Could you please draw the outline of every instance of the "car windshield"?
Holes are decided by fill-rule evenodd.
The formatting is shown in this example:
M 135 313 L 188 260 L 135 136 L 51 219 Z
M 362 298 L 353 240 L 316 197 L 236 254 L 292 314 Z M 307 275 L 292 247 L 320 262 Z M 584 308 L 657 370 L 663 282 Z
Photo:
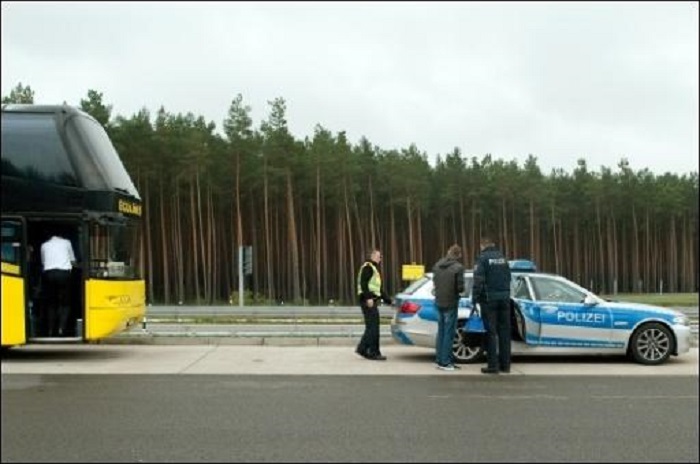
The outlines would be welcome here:
M 410 295 L 415 297 L 426 298 L 434 296 L 434 286 L 432 278 L 432 274 L 426 274 L 419 279 L 413 282 L 403 291 L 401 293 L 405 295 Z M 464 279 L 465 285 L 465 289 L 461 296 L 464 297 L 469 297 L 471 294 L 473 279 L 472 274 L 465 274 Z
M 423 276 L 417 280 L 411 283 L 402 293 L 406 294 L 411 295 L 416 292 L 417 289 L 424 285 L 427 281 L 431 280 L 431 276 L 425 275 Z
M 534 277 L 531 280 L 536 296 L 539 301 L 559 302 L 572 303 L 579 303 L 584 300 L 586 293 L 566 282 L 557 279 Z

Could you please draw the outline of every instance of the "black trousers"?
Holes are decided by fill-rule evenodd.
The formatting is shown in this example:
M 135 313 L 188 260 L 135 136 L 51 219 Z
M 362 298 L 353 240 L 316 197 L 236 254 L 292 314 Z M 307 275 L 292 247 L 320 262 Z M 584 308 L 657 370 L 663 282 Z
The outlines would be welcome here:
M 378 303 L 375 299 L 374 304 L 371 308 L 362 302 L 360 306 L 364 317 L 365 329 L 364 333 L 357 347 L 357 352 L 370 356 L 381 354 L 379 344 L 380 337 L 379 324 L 379 316 Z
M 487 360 L 488 368 L 506 370 L 510 369 L 511 359 L 511 335 L 510 308 L 509 299 L 480 303 L 482 307 L 482 313 L 483 319 L 487 333 L 486 342 Z
M 43 277 L 45 293 L 45 317 L 47 332 L 47 336 L 53 336 L 66 335 L 68 331 L 68 321 L 70 314 L 70 299 L 71 271 L 65 270 L 50 270 L 44 272 Z

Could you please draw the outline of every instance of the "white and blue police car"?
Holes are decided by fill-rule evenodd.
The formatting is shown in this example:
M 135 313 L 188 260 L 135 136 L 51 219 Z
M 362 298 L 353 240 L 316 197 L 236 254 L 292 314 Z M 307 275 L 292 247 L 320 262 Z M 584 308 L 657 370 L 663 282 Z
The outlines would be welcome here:
M 657 366 L 670 358 L 689 352 L 691 333 L 688 317 L 676 310 L 643 304 L 607 301 L 560 275 L 537 272 L 535 264 L 528 260 L 509 261 L 512 273 L 511 298 L 512 354 L 625 354 L 638 363 Z M 427 273 L 394 297 L 395 313 L 391 322 L 391 336 L 401 344 L 420 346 L 434 349 L 437 330 L 437 311 L 434 301 L 432 273 Z M 459 301 L 457 330 L 453 343 L 454 360 L 459 363 L 480 362 L 484 357 L 483 333 L 469 331 L 467 321 L 472 310 L 470 297 L 474 270 L 467 270 L 465 274 L 465 294 Z

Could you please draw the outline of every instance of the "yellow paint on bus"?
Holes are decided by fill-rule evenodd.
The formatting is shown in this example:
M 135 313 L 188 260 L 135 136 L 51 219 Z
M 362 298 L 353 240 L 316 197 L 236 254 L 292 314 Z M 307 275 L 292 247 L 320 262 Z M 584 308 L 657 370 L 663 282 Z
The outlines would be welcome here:
M 26 343 L 25 316 L 25 286 L 23 278 L 2 274 L 1 280 L 2 302 L 2 314 L 1 318 L 2 328 L 1 342 L 2 346 L 9 346 L 18 345 Z M 4 273 L 6 263 L 2 263 Z
M 1 263 L 1 269 L 2 273 L 12 274 L 15 275 L 19 276 L 21 274 L 20 269 L 21 268 L 17 265 L 4 262 Z
M 108 337 L 142 322 L 145 316 L 145 280 L 128 281 L 89 279 L 85 284 L 86 323 L 85 340 L 95 340 Z

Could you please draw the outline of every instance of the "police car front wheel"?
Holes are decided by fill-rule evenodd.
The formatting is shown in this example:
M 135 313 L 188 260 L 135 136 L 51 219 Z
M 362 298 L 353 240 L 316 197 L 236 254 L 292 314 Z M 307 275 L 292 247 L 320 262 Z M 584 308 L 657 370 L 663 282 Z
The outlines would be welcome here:
M 630 356 L 637 362 L 646 365 L 656 365 L 661 364 L 667 360 L 672 353 L 674 345 L 673 337 L 670 330 L 662 324 L 654 322 L 645 324 L 638 328 L 632 336 L 630 343 Z

